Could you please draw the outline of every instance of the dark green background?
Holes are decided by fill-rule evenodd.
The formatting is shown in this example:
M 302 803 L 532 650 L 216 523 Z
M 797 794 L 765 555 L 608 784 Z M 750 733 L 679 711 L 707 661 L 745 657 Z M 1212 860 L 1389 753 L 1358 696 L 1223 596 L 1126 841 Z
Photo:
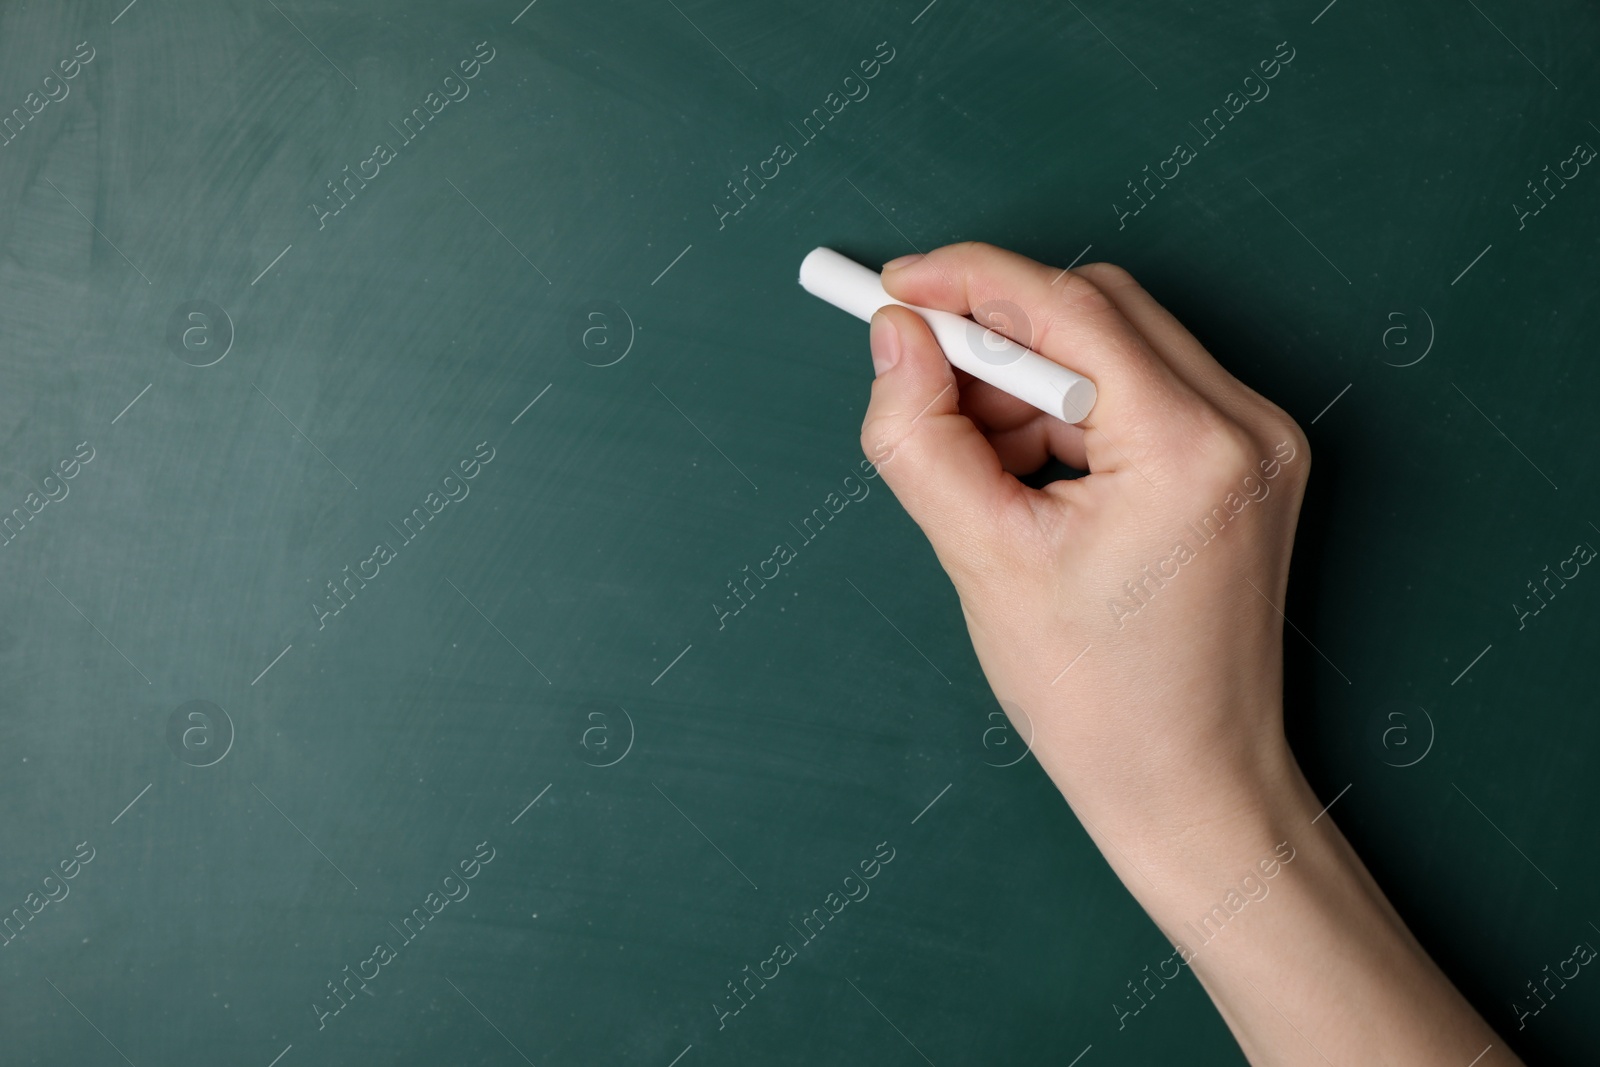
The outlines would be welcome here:
M 97 456 L 0 556 L 11 606 L 1 623 L 0 910 L 15 907 L 82 840 L 97 856 L 0 956 L 7 1063 L 494 1064 L 923 1063 L 1067 1064 L 1243 1062 L 1198 984 L 1186 976 L 1118 1030 L 1123 984 L 1171 953 L 1031 758 L 1009 767 L 957 603 L 923 538 L 879 481 L 722 631 L 711 606 L 854 469 L 869 378 L 865 328 L 794 284 L 801 255 L 823 243 L 870 261 L 979 238 L 1064 266 L 1081 254 L 1125 265 L 1237 374 L 1307 426 L 1316 456 L 1287 614 L 1338 670 L 1290 632 L 1287 707 L 1300 760 L 1334 813 L 1419 935 L 1494 1025 L 1533 1063 L 1584 1062 L 1600 987 L 1586 972 L 1517 1034 L 1510 1001 L 1600 922 L 1594 677 L 1600 580 L 1586 572 L 1519 632 L 1512 602 L 1596 530 L 1594 263 L 1600 179 L 1588 169 L 1520 231 L 1511 205 L 1594 129 L 1595 12 L 1583 3 L 1087 4 L 629 2 L 377 3 L 99 1 L 0 8 L 0 115 L 85 39 L 97 57 L 0 156 L 1 512 L 84 440 Z M 484 39 L 496 52 L 471 88 L 323 231 L 307 206 Z M 371 586 L 319 632 L 312 599 L 485 439 L 496 459 Z M 497 857 L 361 998 L 319 1032 L 311 1003 L 484 839 Z M 712 1003 L 883 840 L 896 859 L 757 1000 L 719 1032 Z M 1168 190 L 1120 230 L 1112 203 L 1285 40 L 1296 58 Z M 719 231 L 713 203 L 884 40 L 896 58 L 743 213 Z M 237 336 L 220 364 L 190 367 L 166 340 L 173 309 L 200 298 L 224 307 Z M 224 707 L 237 737 L 215 766 L 186 766 L 166 738 L 173 709 L 198 698 Z M 573 322 L 608 302 L 625 307 L 636 336 L 622 362 L 580 344 Z M 1374 745 L 1397 701 L 1410 706 L 1409 749 Z

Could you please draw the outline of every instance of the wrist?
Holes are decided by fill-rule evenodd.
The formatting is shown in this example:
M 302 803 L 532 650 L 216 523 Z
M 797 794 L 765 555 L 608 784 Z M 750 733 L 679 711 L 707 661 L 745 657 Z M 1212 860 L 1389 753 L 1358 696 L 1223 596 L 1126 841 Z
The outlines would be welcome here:
M 1101 790 L 1067 798 L 1117 873 L 1159 924 L 1239 888 L 1248 875 L 1258 882 L 1297 856 L 1322 808 L 1278 729 L 1260 743 L 1242 746 L 1235 740 L 1226 748 L 1150 759 L 1135 792 Z
M 1252 1062 L 1320 1062 L 1327 1057 L 1286 1059 L 1273 1036 L 1288 1019 L 1298 1020 L 1296 1041 L 1346 1062 L 1462 1063 L 1479 1061 L 1497 1039 L 1410 933 L 1311 788 L 1286 747 L 1250 771 L 1218 770 L 1227 787 L 1191 796 L 1194 808 L 1166 824 L 1125 819 L 1093 833 L 1104 854 L 1174 949 L 1138 982 L 1148 994 L 1187 967 L 1212 997 Z M 1126 1007 L 1116 1006 L 1119 1015 L 1141 1011 L 1145 999 L 1130 981 Z M 1510 1052 L 1488 1063 L 1516 1063 Z M 1372 1021 L 1352 1029 L 1351 1018 Z

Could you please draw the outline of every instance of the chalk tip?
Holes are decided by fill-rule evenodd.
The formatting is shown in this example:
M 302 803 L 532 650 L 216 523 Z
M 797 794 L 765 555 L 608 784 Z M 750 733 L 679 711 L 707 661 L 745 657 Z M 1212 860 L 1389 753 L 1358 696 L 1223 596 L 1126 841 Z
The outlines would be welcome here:
M 1097 389 L 1092 381 L 1084 378 L 1071 384 L 1062 395 L 1060 418 L 1071 424 L 1081 423 L 1089 416 L 1097 399 Z

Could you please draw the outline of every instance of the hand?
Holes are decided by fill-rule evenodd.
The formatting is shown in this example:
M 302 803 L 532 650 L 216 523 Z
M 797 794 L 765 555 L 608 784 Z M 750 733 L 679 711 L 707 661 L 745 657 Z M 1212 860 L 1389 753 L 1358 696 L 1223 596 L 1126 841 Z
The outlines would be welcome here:
M 1119 268 L 1098 263 L 1062 273 L 992 246 L 964 243 L 885 266 L 884 288 L 908 303 L 967 314 L 1004 301 L 1008 319 L 987 325 L 1092 379 L 1100 395 L 1087 420 L 1072 427 L 952 368 L 917 313 L 894 305 L 878 310 L 870 327 L 875 379 L 861 440 L 885 481 L 923 530 L 957 590 L 981 667 L 1015 724 L 1122 880 L 1176 948 L 1161 967 L 1187 965 L 1204 985 L 1253 1064 L 1394 1063 L 1504 1067 L 1518 1063 L 1407 930 L 1298 769 L 1282 733 L 1282 608 L 1295 526 L 1311 461 L 1305 435 L 1285 413 L 1231 377 L 1180 324 Z M 1089 474 L 1034 490 L 1014 477 L 1040 468 L 1050 455 Z M 1134 996 L 1116 1010 L 1120 1028 L 1144 1007 Z
M 892 263 L 883 270 L 884 288 L 902 301 L 964 314 L 1001 300 L 1021 308 L 1025 322 L 996 323 L 1001 332 L 1096 382 L 1098 403 L 1081 426 L 1068 425 L 951 366 L 916 313 L 891 305 L 874 316 L 870 334 L 877 375 L 862 432 L 863 448 L 926 536 L 957 589 L 980 663 L 998 698 L 1024 710 L 1027 720 L 1014 724 L 1074 808 L 1114 834 L 1151 820 L 1227 817 L 1254 788 L 1290 772 L 1281 716 L 1282 605 L 1296 521 L 1311 461 L 1305 435 L 1288 415 L 1229 375 L 1191 335 L 1123 270 L 1104 263 L 1062 272 L 992 246 L 964 243 Z M 1050 455 L 1090 474 L 1032 490 L 1013 477 L 1039 469 Z

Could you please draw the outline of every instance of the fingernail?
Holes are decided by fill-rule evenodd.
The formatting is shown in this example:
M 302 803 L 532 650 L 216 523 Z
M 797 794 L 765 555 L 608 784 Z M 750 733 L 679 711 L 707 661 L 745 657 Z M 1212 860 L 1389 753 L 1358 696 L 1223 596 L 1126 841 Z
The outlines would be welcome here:
M 912 264 L 924 258 L 922 253 L 917 253 L 899 257 L 885 263 L 882 268 L 883 271 L 901 268 Z
M 896 364 L 900 357 L 900 340 L 897 329 L 889 317 L 880 312 L 874 314 L 871 320 L 869 332 L 872 360 L 876 375 L 881 375 Z

